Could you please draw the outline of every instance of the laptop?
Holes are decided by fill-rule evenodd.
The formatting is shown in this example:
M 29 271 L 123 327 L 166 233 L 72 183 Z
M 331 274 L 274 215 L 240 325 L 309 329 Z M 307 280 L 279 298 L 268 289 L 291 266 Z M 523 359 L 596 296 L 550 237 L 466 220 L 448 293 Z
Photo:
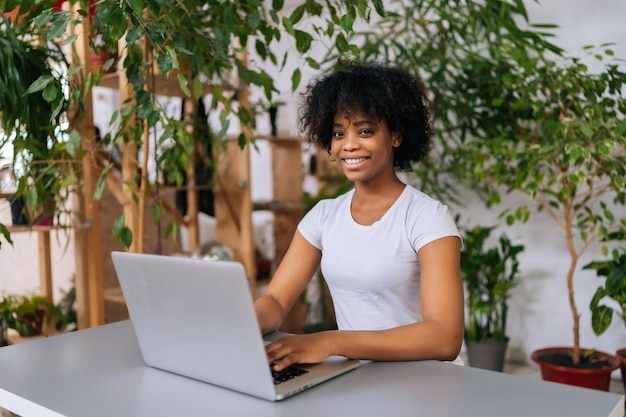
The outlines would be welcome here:
M 315 365 L 295 365 L 284 375 L 273 375 L 265 353 L 265 345 L 287 334 L 275 332 L 262 337 L 253 305 L 253 301 L 245 271 L 241 263 L 229 261 L 211 261 L 178 257 L 113 251 L 112 258 L 144 361 L 149 366 L 271 401 L 281 400 L 358 367 L 359 361 L 335 356 Z

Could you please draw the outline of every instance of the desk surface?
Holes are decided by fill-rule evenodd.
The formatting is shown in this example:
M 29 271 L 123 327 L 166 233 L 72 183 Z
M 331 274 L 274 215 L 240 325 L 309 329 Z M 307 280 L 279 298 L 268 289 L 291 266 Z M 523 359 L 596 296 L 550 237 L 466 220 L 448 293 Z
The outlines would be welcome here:
M 6 347 L 0 349 L 0 406 L 23 416 L 118 416 L 273 416 L 305 417 L 312 416 L 426 416 L 449 417 L 522 416 L 615 417 L 624 415 L 623 396 L 609 393 L 434 361 L 411 362 L 371 363 L 281 402 L 273 403 L 169 373 L 146 367 L 141 357 L 132 326 L 128 320 L 98 327 Z

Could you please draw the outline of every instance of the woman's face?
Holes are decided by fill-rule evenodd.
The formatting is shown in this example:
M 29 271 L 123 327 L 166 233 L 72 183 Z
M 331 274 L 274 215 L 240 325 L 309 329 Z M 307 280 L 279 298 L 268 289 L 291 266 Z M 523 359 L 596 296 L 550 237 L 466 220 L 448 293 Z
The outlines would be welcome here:
M 331 144 L 331 154 L 336 159 L 347 178 L 353 181 L 366 183 L 381 177 L 381 174 L 393 174 L 393 158 L 394 148 L 400 145 L 401 141 L 399 135 L 390 132 L 386 122 L 360 113 L 347 114 L 339 113 L 335 116 Z

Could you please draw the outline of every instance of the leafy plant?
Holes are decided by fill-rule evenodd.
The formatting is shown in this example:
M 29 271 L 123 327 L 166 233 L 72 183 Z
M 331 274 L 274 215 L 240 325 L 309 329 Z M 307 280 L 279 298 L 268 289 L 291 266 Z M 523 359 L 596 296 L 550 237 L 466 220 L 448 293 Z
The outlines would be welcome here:
M 592 270 L 596 270 L 597 277 L 605 277 L 603 284 L 598 287 L 590 303 L 590 308 L 592 313 L 591 322 L 594 333 L 599 336 L 605 332 L 612 322 L 614 312 L 622 319 L 622 324 L 626 325 L 626 247 L 612 249 L 611 259 L 593 261 L 583 266 L 583 269 Z M 622 240 L 626 238 L 626 232 L 616 232 L 608 235 L 607 240 Z M 616 307 L 603 303 L 607 299 L 612 300 Z
M 465 338 L 469 341 L 507 341 L 506 329 L 508 306 L 508 301 L 511 289 L 519 283 L 519 265 L 518 256 L 524 249 L 524 245 L 514 245 L 506 235 L 499 236 L 498 245 L 487 247 L 488 240 L 495 227 L 477 227 L 467 230 L 463 235 L 464 249 L 461 253 L 461 265 L 462 277 L 466 287 L 466 300 L 467 312 L 465 330 Z
M 49 37 L 58 32 L 44 20 L 35 21 L 28 19 L 29 14 L 25 12 L 14 23 L 3 16 L 0 21 L 2 29 L 0 36 L 0 65 L 3 69 L 0 75 L 0 120 L 3 130 L 0 136 L 0 151 L 12 150 L 9 156 L 18 182 L 15 196 L 30 213 L 25 217 L 33 223 L 42 210 L 56 205 L 57 219 L 65 207 L 64 203 L 70 197 L 71 186 L 76 180 L 74 161 L 77 149 L 76 137 L 69 135 L 66 129 L 68 122 L 67 114 L 74 99 L 74 86 L 66 56 L 59 43 L 51 41 Z M 2 232 L 6 239 L 9 233 L 4 226 Z M 41 10 L 41 4 L 31 10 Z
M 0 346 L 8 344 L 8 340 L 6 340 L 6 329 L 13 329 L 23 336 L 35 335 L 46 331 L 49 322 L 54 319 L 60 329 L 65 328 L 66 318 L 62 311 L 56 306 L 45 296 L 36 294 L 28 295 L 21 295 L 9 294 L 2 297 L 0 301 L 0 321 L 2 324 L 2 331 L 0 337 Z
M 464 169 L 468 162 L 457 155 L 457 149 L 469 139 L 482 137 L 482 129 L 489 129 L 495 117 L 506 121 L 507 109 L 498 106 L 497 102 L 508 101 L 515 97 L 514 87 L 506 76 L 506 69 L 492 66 L 489 57 L 497 57 L 503 54 L 542 56 L 549 52 L 560 56 L 562 49 L 550 42 L 552 24 L 530 24 L 525 2 L 513 0 L 466 0 L 453 2 L 446 0 L 391 0 L 385 3 L 385 15 L 366 27 L 355 31 L 343 48 L 328 48 L 327 60 L 356 56 L 359 60 L 384 59 L 412 70 L 420 75 L 429 91 L 435 143 L 428 159 L 414 167 L 419 188 L 443 201 L 454 201 L 458 199 L 458 188 L 467 178 Z M 480 101 L 478 96 L 487 92 L 493 95 L 494 101 Z M 511 87 L 500 95 L 502 82 Z M 494 72 L 499 74 L 495 79 Z
M 483 110 L 493 123 L 476 131 L 477 139 L 468 141 L 459 153 L 459 159 L 464 161 L 467 176 L 481 186 L 493 203 L 500 202 L 500 191 L 524 193 L 530 202 L 504 214 L 508 224 L 518 221 L 528 221 L 531 211 L 544 211 L 564 232 L 563 246 L 569 250 L 570 262 L 565 278 L 573 321 L 573 361 L 578 365 L 580 358 L 580 316 L 575 301 L 574 277 L 580 257 L 592 243 L 606 236 L 608 230 L 619 221 L 614 211 L 626 203 L 626 97 L 621 93 L 626 85 L 626 76 L 616 64 L 607 65 L 601 73 L 592 73 L 576 58 L 559 61 L 518 54 L 504 55 L 497 59 L 483 62 L 492 68 L 491 79 L 467 77 L 458 88 L 473 88 L 476 92 L 475 107 Z M 488 86 L 498 84 L 502 90 L 497 93 Z M 605 56 L 612 56 L 608 49 Z
M 30 29 L 47 28 L 43 35 L 71 46 L 77 35 L 66 37 L 68 25 L 86 22 L 88 16 L 98 45 L 91 41 L 91 48 L 97 49 L 117 46 L 121 41 L 122 67 L 131 93 L 111 122 L 119 129 L 103 136 L 101 146 L 110 146 L 123 151 L 122 174 L 127 201 L 125 215 L 116 223 L 115 234 L 127 246 L 133 245 L 133 234 L 138 232 L 136 218 L 146 197 L 152 191 L 145 168 L 138 176 L 139 166 L 147 166 L 148 152 L 144 152 L 144 161 L 137 161 L 137 154 L 157 127 L 162 128 L 156 144 L 159 160 L 186 167 L 196 159 L 197 141 L 188 125 L 190 121 L 168 116 L 160 104 L 154 86 L 156 78 L 172 80 L 178 89 L 193 102 L 204 95 L 208 83 L 211 89 L 211 111 L 220 112 L 221 129 L 215 134 L 218 140 L 223 139 L 234 116 L 244 129 L 237 139 L 240 146 L 246 146 L 253 138 L 251 127 L 254 115 L 248 100 L 248 89 L 265 96 L 272 103 L 278 91 L 267 67 L 272 67 L 278 72 L 283 72 L 288 60 L 296 57 L 299 63 L 290 74 L 280 74 L 290 79 L 293 91 L 300 85 L 303 64 L 319 69 L 321 64 L 307 54 L 315 41 L 323 41 L 328 48 L 343 48 L 348 34 L 358 20 L 368 21 L 373 13 L 384 15 L 382 0 L 358 0 L 306 1 L 287 13 L 283 9 L 284 1 L 207 2 L 203 0 L 191 0 L 183 2 L 164 2 L 160 0 L 143 0 L 120 2 L 105 1 L 95 2 L 95 8 L 90 8 L 88 0 L 69 0 L 73 12 L 54 10 L 54 0 L 0 0 L 0 10 L 10 10 L 20 5 L 18 21 Z M 95 198 L 99 199 L 112 169 L 108 166 L 100 170 L 101 177 L 96 187 Z M 101 75 L 90 75 L 85 80 L 84 92 L 101 81 Z M 274 52 L 279 42 L 288 42 L 292 46 L 280 56 Z M 159 220 L 161 206 L 152 215 Z M 193 177 L 189 174 L 187 181 L 193 185 Z M 173 173 L 180 182 L 184 176 Z
M 5 346 L 9 344 L 7 332 L 8 329 L 14 329 L 17 325 L 16 317 L 14 312 L 14 308 L 16 301 L 16 296 L 11 295 L 7 295 L 2 297 L 0 301 L 0 347 Z

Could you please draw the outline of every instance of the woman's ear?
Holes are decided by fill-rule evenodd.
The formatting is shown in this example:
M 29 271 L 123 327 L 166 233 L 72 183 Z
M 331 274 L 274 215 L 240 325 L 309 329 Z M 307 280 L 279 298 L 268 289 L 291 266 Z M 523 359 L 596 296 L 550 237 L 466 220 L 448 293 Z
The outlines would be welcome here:
M 402 137 L 400 133 L 398 132 L 392 132 L 392 145 L 395 147 L 399 147 L 402 142 Z

